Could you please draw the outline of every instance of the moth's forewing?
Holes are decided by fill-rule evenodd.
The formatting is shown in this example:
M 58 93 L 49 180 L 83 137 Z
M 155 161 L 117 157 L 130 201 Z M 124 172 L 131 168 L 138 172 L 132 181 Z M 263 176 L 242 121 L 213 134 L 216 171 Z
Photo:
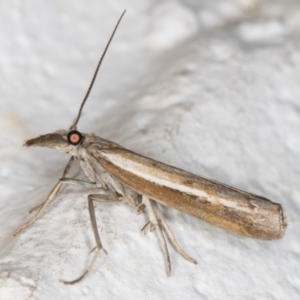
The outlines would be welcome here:
M 185 171 L 151 159 L 147 158 L 125 149 L 116 147 L 109 149 L 103 149 L 95 145 L 86 150 L 93 164 L 98 164 L 122 183 L 128 186 L 140 194 L 143 194 L 163 205 L 171 207 L 201 219 L 213 225 L 233 233 L 249 237 L 268 240 L 277 239 L 283 237 L 285 226 L 284 215 L 282 206 L 265 198 L 233 188 L 224 184 L 195 175 Z

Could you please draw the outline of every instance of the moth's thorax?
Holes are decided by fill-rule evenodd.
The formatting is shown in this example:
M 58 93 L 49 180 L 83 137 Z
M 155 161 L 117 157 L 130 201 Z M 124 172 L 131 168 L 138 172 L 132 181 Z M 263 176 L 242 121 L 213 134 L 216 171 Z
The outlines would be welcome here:
M 82 169 L 85 174 L 90 180 L 94 182 L 96 181 L 95 168 L 101 169 L 101 174 L 103 170 L 99 164 L 93 165 L 92 160 L 90 156 L 92 149 L 96 148 L 100 150 L 110 149 L 116 147 L 121 148 L 121 146 L 117 144 L 102 138 L 93 134 L 85 134 L 81 133 L 83 137 L 82 143 L 76 146 L 76 147 L 71 154 L 77 157 L 78 161 L 79 161 Z M 103 180 L 107 183 L 107 180 Z
M 88 148 L 95 146 L 95 145 L 101 149 L 103 149 L 103 150 L 117 147 L 118 148 L 123 148 L 118 144 L 111 141 L 107 140 L 95 135 L 96 134 L 86 134 L 82 133 L 83 136 L 82 147 L 87 149 Z

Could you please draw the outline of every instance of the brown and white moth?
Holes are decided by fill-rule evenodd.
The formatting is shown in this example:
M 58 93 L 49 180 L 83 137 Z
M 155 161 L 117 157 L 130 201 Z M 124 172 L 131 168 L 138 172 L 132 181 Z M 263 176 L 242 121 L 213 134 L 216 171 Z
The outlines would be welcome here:
M 138 211 L 146 210 L 150 221 L 143 227 L 142 231 L 155 230 L 163 250 L 167 275 L 171 275 L 171 265 L 165 236 L 167 236 L 178 253 L 191 262 L 196 263 L 196 261 L 187 255 L 178 244 L 174 236 L 163 217 L 156 203 L 171 207 L 201 219 L 213 225 L 233 233 L 252 238 L 267 240 L 279 239 L 283 236 L 286 225 L 282 206 L 266 198 L 231 187 L 213 180 L 204 178 L 166 164 L 153 160 L 130 151 L 115 143 L 94 135 L 77 131 L 77 124 L 80 118 L 82 110 L 92 88 L 102 61 L 118 26 L 125 12 L 124 11 L 117 23 L 98 64 L 87 92 L 81 104 L 78 114 L 69 130 L 60 130 L 26 141 L 25 146 L 37 146 L 57 149 L 71 155 L 62 177 L 54 187 L 43 204 L 37 207 L 38 211 L 35 217 L 18 229 L 15 234 L 20 232 L 38 219 L 48 205 L 55 197 L 63 184 L 72 184 L 78 186 L 95 188 L 95 193 L 88 196 L 90 218 L 96 244 L 94 257 L 87 269 L 80 277 L 72 281 L 61 281 L 66 284 L 72 284 L 81 280 L 93 267 L 101 249 L 106 252 L 101 243 L 97 227 L 93 202 L 123 202 L 133 207 Z M 75 158 L 78 162 L 88 181 L 84 181 L 66 177 Z

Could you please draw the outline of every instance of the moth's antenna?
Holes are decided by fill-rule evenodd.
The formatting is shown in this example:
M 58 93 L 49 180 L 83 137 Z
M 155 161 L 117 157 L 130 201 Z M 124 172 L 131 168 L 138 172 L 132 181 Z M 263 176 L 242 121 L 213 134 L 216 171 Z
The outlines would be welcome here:
M 86 101 L 88 98 L 91 91 L 96 78 L 100 67 L 108 48 L 112 40 L 120 22 L 122 18 L 126 11 L 125 9 L 124 11 L 120 17 L 112 33 L 108 42 L 100 59 L 98 63 L 92 79 L 84 98 L 81 104 L 80 108 L 76 117 L 73 122 L 74 123 L 70 126 L 70 130 L 74 130 L 77 128 L 77 124 L 81 116 L 82 110 Z

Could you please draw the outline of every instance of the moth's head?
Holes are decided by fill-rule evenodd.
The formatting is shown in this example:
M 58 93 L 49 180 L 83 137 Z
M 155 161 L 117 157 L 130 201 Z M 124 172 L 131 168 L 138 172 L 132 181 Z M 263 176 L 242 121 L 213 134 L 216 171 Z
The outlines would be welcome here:
M 44 147 L 56 149 L 66 153 L 69 153 L 74 154 L 75 151 L 76 153 L 77 146 L 81 144 L 82 143 L 84 139 L 84 135 L 79 132 L 76 130 L 72 130 L 68 131 L 64 130 L 58 130 L 53 133 L 42 135 L 38 137 L 28 140 L 24 142 L 24 146 L 31 147 L 31 146 L 38 147 Z

